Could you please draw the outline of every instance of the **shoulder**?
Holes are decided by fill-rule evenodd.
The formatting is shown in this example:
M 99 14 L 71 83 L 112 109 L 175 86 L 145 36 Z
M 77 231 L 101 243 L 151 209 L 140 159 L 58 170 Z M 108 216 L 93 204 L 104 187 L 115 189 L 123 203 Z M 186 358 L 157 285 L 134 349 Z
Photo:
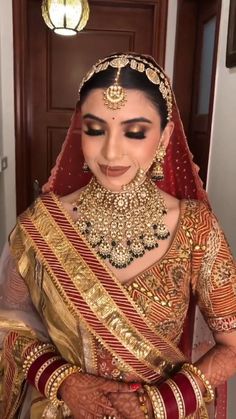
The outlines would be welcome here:
M 175 197 L 163 191 L 160 191 L 164 199 L 165 204 L 167 208 L 167 211 L 171 213 L 177 212 L 177 213 L 179 212 L 180 204 L 181 201 Z
M 63 204 L 71 204 L 77 200 L 80 194 L 83 189 L 82 187 L 81 189 L 77 190 L 70 194 L 64 196 L 58 197 L 59 199 L 62 203 Z
M 186 223 L 195 231 L 194 236 L 195 238 L 194 240 L 197 247 L 198 250 L 200 243 L 203 249 L 205 249 L 209 243 L 220 243 L 225 240 L 225 236 L 223 231 L 218 221 L 216 216 L 208 204 L 201 201 L 195 200 L 185 200 L 185 208 L 186 206 L 184 221 Z
M 184 208 L 185 206 L 186 215 L 191 215 L 189 216 L 195 217 L 196 221 L 200 223 L 205 221 L 206 220 L 211 220 L 215 219 L 215 216 L 212 211 L 209 205 L 206 203 L 202 201 L 191 199 L 183 199 L 182 201 Z

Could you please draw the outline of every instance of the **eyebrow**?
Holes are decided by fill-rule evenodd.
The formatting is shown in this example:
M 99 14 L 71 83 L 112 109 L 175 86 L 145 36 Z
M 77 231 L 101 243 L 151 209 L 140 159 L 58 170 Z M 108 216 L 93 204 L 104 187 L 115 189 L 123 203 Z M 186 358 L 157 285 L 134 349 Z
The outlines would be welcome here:
M 83 118 L 84 119 L 92 119 L 99 122 L 104 123 L 106 123 L 106 121 L 92 114 L 88 113 L 84 115 Z
M 131 123 L 142 122 L 151 123 L 149 124 L 153 123 L 148 119 L 143 117 L 137 117 L 139 118 L 134 118 L 124 121 L 120 124 L 123 124 L 121 125 Z
M 132 123 L 143 122 L 151 124 L 153 122 L 148 119 L 143 117 L 137 117 L 139 118 L 134 118 L 121 122 L 122 125 L 129 124 L 127 123 Z M 83 116 L 83 119 L 91 119 L 97 121 L 97 122 L 106 123 L 106 121 L 101 118 L 98 117 L 92 114 L 88 113 Z

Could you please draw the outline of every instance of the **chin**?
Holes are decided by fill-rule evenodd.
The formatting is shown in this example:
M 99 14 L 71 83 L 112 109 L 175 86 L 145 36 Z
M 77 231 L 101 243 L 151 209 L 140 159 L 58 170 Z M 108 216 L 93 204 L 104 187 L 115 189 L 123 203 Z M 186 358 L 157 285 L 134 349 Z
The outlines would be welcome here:
M 123 186 L 131 182 L 132 178 L 127 179 L 127 176 L 124 180 L 124 177 L 106 177 L 96 176 L 97 179 L 100 184 L 105 188 L 112 191 L 117 192 L 121 191 Z

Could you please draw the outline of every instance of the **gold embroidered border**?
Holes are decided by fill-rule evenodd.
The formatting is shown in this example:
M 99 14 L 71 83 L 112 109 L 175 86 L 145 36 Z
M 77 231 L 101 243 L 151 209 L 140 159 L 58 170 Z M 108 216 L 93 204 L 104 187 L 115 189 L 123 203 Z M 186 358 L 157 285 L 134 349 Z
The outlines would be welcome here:
M 110 296 L 102 286 L 94 274 L 84 263 L 82 257 L 78 263 L 79 257 L 78 253 L 58 226 L 43 204 L 40 202 L 34 212 L 32 219 L 39 230 L 45 238 L 52 251 L 54 252 L 77 289 L 81 294 L 92 310 L 98 316 L 100 321 L 105 325 L 130 352 L 134 354 L 136 358 L 140 360 L 160 374 L 161 372 L 160 368 L 156 368 L 157 360 L 160 361 L 161 352 L 147 341 L 133 326 L 114 303 Z
M 135 357 L 139 360 L 144 362 L 148 367 L 153 369 L 159 374 L 161 374 L 160 368 L 156 368 L 157 358 L 160 358 L 160 352 L 145 340 L 141 335 L 130 323 L 123 315 L 119 308 L 114 303 L 111 297 L 103 287 L 94 274 L 88 267 L 58 226 L 41 201 L 38 206 L 31 220 L 44 238 L 52 252 L 60 262 L 64 269 L 71 279 L 76 289 L 99 319 L 99 320 Z
M 72 314 L 74 316 L 80 320 L 83 324 L 87 331 L 99 341 L 112 355 L 118 359 L 121 365 L 124 365 L 126 371 L 136 375 L 143 381 L 150 382 L 143 375 L 138 373 L 129 365 L 113 350 L 109 346 L 100 336 L 98 336 L 85 319 L 81 315 L 77 309 L 74 304 L 67 295 L 61 285 L 58 281 L 51 268 L 41 252 L 34 243 L 33 239 L 29 236 L 28 232 L 25 227 L 21 223 L 21 228 L 24 234 L 27 238 L 38 257 L 43 261 L 44 266 L 51 278 L 53 283 L 67 308 Z M 96 355 L 93 356 L 96 357 Z

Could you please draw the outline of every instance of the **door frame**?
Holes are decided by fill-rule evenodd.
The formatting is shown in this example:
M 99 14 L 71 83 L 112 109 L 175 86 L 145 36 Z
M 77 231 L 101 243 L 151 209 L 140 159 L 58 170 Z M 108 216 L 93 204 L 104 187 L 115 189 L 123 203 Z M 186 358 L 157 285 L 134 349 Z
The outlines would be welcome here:
M 198 12 L 199 0 L 178 0 L 177 18 L 176 27 L 175 55 L 174 62 L 174 72 L 173 87 L 187 139 L 190 138 L 191 126 L 194 98 L 193 99 L 194 91 L 193 83 L 196 77 L 195 70 L 195 64 L 198 22 Z M 216 31 L 215 41 L 216 47 L 214 53 L 212 67 L 212 78 L 209 109 L 209 119 L 212 120 L 212 116 L 214 99 L 214 90 L 218 48 L 219 30 L 220 25 L 222 0 L 217 0 Z M 204 172 L 207 173 L 207 168 L 208 164 L 206 161 L 203 168 Z M 203 180 L 205 184 L 206 179 Z

